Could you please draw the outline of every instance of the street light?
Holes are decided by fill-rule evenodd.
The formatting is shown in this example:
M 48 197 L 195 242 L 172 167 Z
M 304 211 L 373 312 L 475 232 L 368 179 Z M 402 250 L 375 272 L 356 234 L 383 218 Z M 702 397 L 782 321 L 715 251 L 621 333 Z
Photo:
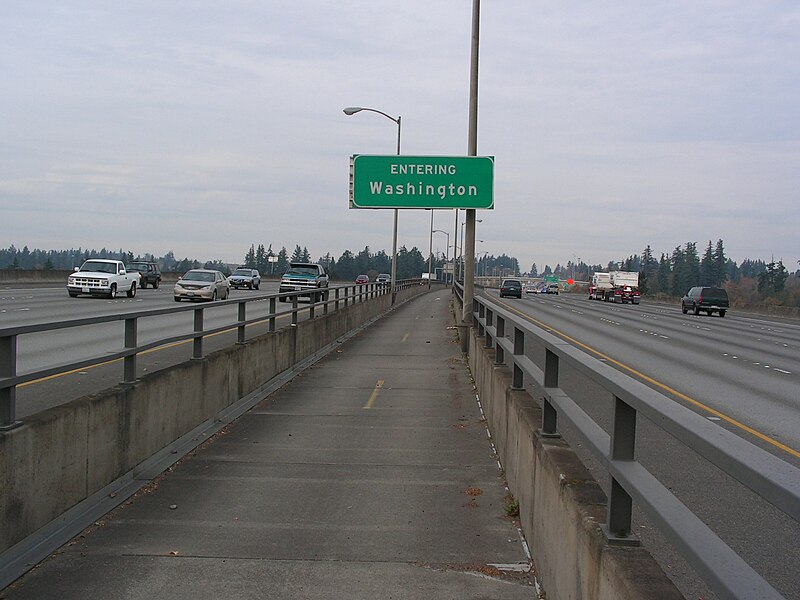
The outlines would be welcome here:
M 362 111 L 374 112 L 387 118 L 397 124 L 397 135 L 396 154 L 400 156 L 401 124 L 401 116 L 395 118 L 386 113 L 376 109 L 365 107 L 347 107 L 342 110 L 348 117 Z M 397 247 L 398 215 L 398 209 L 394 208 L 394 215 L 392 252 L 391 275 L 392 303 L 393 305 L 396 297 L 396 279 Z
M 438 232 L 443 233 L 447 236 L 447 249 L 448 251 L 450 246 L 449 241 L 449 232 L 442 230 L 434 229 L 436 230 L 432 230 L 431 235 L 434 233 Z M 447 255 L 447 250 L 445 253 L 445 261 L 446 263 Z M 447 279 L 445 275 L 445 282 L 447 282 Z M 454 270 L 453 272 L 453 277 L 454 275 Z

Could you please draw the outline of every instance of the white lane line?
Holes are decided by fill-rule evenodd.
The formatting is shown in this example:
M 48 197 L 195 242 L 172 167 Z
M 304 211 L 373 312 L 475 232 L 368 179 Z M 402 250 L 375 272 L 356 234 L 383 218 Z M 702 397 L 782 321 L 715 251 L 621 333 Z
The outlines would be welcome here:
M 792 374 L 790 373 L 792 372 L 788 371 L 782 369 L 776 368 L 774 370 L 781 373 L 786 374 Z

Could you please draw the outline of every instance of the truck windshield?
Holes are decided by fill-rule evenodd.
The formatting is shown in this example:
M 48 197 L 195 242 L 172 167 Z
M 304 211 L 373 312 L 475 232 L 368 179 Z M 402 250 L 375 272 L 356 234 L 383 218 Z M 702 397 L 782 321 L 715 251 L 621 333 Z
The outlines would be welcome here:
M 112 263 L 97 261 L 87 261 L 81 266 L 80 271 L 97 272 L 107 273 L 112 274 L 116 274 L 116 264 Z
M 318 275 L 318 270 L 313 267 L 292 267 L 287 273 L 287 275 L 309 275 L 314 276 Z

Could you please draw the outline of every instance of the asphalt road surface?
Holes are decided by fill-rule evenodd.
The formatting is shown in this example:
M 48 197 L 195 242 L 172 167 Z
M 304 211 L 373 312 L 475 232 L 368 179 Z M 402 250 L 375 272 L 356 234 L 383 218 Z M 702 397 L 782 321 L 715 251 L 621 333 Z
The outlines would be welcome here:
M 204 327 L 209 329 L 235 322 L 237 318 L 237 304 L 222 306 L 217 303 L 174 303 L 171 285 L 156 289 L 138 290 L 135 298 L 127 298 L 123 293 L 114 299 L 87 297 L 69 298 L 64 287 L 46 287 L 0 290 L 0 328 L 162 308 L 200 306 L 204 307 Z M 124 345 L 124 321 L 18 336 L 17 373 L 23 373 L 121 350 Z M 92 367 L 69 372 L 20 385 L 17 389 L 17 419 L 117 384 L 123 379 L 122 360 L 115 360 Z M 138 321 L 138 344 L 192 332 L 193 327 L 193 310 L 142 319 Z M 139 355 L 137 360 L 139 375 L 190 359 L 193 344 L 189 340 L 151 350 Z M 236 343 L 236 329 L 204 338 L 204 354 Z M 232 289 L 230 299 L 262 297 L 278 292 L 278 282 L 265 282 L 258 291 Z M 269 301 L 247 303 L 247 319 L 268 317 Z M 276 327 L 286 326 L 290 319 L 291 304 L 278 302 L 276 309 L 278 316 Z M 246 340 L 268 331 L 267 320 L 246 327 Z M 300 299 L 301 308 L 308 299 Z
M 733 308 L 724 318 L 681 314 L 680 307 L 662 304 L 621 305 L 588 300 L 583 294 L 527 295 L 521 299 L 499 298 L 494 289 L 483 292 L 534 324 L 585 345 L 585 351 L 663 393 L 668 401 L 679 403 L 800 468 L 800 322 L 738 313 Z M 712 466 L 640 415 L 638 419 L 636 457 L 788 599 L 800 599 L 800 525 Z M 715 597 L 638 509 L 635 515 L 634 531 L 689 599 Z M 560 374 L 561 385 L 608 433 L 612 410 L 612 395 L 563 365 Z M 561 431 L 607 490 L 609 479 L 566 424 L 560 424 Z M 526 342 L 526 353 L 543 368 L 544 348 Z

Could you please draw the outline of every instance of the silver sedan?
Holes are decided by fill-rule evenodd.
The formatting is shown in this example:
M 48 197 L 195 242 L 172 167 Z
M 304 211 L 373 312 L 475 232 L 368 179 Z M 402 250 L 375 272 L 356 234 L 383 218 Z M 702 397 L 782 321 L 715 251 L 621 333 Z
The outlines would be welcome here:
M 211 301 L 228 298 L 230 290 L 228 279 L 220 271 L 204 269 L 193 269 L 184 274 L 176 283 L 174 289 L 174 301 L 179 302 L 184 298 L 191 300 L 204 300 Z

